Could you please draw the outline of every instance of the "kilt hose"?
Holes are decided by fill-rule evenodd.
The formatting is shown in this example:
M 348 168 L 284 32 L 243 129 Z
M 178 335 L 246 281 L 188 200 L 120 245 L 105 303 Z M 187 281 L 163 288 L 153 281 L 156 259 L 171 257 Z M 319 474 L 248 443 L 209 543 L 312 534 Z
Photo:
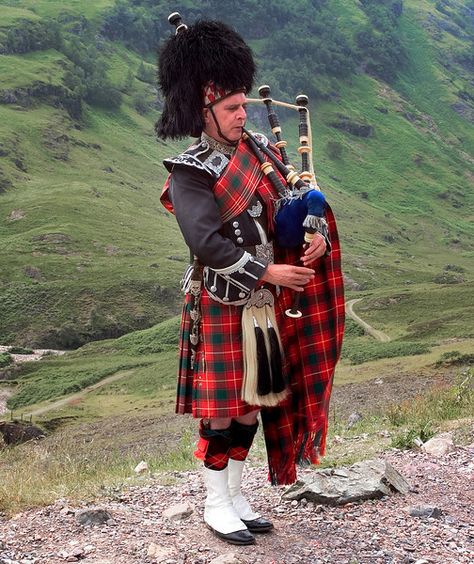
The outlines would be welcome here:
M 334 216 L 328 206 L 327 213 L 331 251 L 330 256 L 322 257 L 312 266 L 316 272 L 314 279 L 307 284 L 300 298 L 300 309 L 304 316 L 296 320 L 285 316 L 284 311 L 291 307 L 294 293 L 289 288 L 282 288 L 275 300 L 275 312 L 285 355 L 283 363 L 283 374 L 289 383 L 290 391 L 289 397 L 277 407 L 261 408 L 261 413 L 269 466 L 269 478 L 272 484 L 292 484 L 296 479 L 296 464 L 317 463 L 319 456 L 325 452 L 329 402 L 335 367 L 341 351 L 344 326 L 344 297 L 340 248 Z M 189 338 L 192 295 L 186 295 L 182 316 L 176 413 L 191 413 L 195 418 L 238 417 L 256 409 L 240 399 L 243 376 L 243 352 L 241 318 L 243 306 L 225 305 L 212 300 L 203 288 L 201 299 L 200 339 L 194 365 L 190 366 L 191 352 Z M 275 248 L 275 263 L 297 264 L 301 251 Z

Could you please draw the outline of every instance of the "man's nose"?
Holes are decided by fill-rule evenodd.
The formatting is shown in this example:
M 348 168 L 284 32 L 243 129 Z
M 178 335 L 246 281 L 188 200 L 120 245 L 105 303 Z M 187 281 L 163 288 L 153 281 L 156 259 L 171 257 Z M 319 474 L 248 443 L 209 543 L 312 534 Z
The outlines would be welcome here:
M 239 120 L 241 117 L 244 121 L 246 119 L 247 115 L 246 111 L 244 107 L 241 107 L 239 110 L 238 114 Z

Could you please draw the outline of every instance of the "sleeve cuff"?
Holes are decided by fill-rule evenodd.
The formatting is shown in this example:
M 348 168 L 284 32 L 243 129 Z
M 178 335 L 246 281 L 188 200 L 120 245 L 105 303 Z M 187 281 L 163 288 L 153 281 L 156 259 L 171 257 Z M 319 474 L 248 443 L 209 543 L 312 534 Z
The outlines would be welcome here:
M 267 266 L 267 262 L 262 259 L 256 257 L 245 251 L 241 258 L 234 264 L 222 269 L 212 269 L 205 266 L 204 273 L 204 285 L 210 297 L 219 302 L 231 305 L 242 305 L 246 303 L 251 293 L 266 270 Z

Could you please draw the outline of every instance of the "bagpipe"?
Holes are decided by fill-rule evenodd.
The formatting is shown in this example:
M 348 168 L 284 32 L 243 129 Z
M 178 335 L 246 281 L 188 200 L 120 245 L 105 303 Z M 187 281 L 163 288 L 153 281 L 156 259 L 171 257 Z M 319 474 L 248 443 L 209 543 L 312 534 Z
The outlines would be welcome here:
M 270 96 L 270 86 L 262 85 L 258 91 L 261 99 L 247 98 L 248 102 L 265 104 L 271 129 L 276 139 L 274 145 L 279 151 L 279 156 L 250 132 L 244 129 L 244 136 L 261 164 L 261 169 L 278 193 L 279 197 L 276 203 L 275 220 L 275 234 L 278 245 L 284 248 L 296 248 L 309 245 L 317 232 L 325 233 L 327 228 L 325 216 L 326 200 L 316 181 L 312 157 L 312 138 L 307 96 L 302 94 L 296 96 L 296 105 L 274 100 Z M 297 173 L 294 166 L 290 163 L 286 149 L 287 143 L 281 136 L 282 130 L 274 106 L 276 105 L 299 111 L 299 145 L 298 152 L 301 156 L 301 173 Z M 298 318 L 302 316 L 299 306 L 300 293 L 296 293 L 291 308 L 285 312 L 288 317 Z M 272 166 L 273 164 L 285 181 L 283 182 Z

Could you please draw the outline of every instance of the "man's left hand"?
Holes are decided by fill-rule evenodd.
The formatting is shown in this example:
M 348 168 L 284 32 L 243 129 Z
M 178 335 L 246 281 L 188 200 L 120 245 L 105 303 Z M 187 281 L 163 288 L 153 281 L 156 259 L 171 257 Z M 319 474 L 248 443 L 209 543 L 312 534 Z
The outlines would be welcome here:
M 319 258 L 325 254 L 327 245 L 324 236 L 317 232 L 307 247 L 301 259 L 303 266 L 307 267 L 317 260 Z

